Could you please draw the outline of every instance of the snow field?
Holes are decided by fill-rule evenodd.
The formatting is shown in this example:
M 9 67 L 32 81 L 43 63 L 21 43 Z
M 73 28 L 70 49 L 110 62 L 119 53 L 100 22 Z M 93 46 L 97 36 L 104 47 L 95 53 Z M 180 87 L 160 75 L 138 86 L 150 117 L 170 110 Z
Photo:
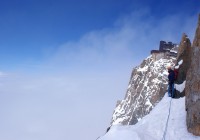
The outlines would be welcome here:
M 116 125 L 111 127 L 110 131 L 100 138 L 99 140 L 162 140 L 165 129 L 169 111 L 170 102 L 171 98 L 167 96 L 167 92 L 162 100 L 158 103 L 152 111 L 139 122 L 135 125 L 124 126 L 120 125 Z M 194 136 L 192 134 L 188 133 L 186 126 L 186 121 L 185 100 L 185 96 L 184 98 L 176 99 L 172 99 L 171 104 L 170 115 L 167 129 L 166 134 L 165 140 L 200 140 L 200 137 Z

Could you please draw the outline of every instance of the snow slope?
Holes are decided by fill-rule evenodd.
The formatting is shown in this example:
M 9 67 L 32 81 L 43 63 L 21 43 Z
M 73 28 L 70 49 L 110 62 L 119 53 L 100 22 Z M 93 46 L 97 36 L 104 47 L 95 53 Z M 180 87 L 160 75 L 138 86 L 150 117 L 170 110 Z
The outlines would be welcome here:
M 146 116 L 139 122 L 135 125 L 131 125 L 125 126 L 116 125 L 112 126 L 110 130 L 105 135 L 98 139 L 99 140 L 200 140 L 200 137 L 194 136 L 191 134 L 187 132 L 186 123 L 185 99 L 186 98 L 174 99 L 168 97 L 166 93 L 163 98 L 150 113 Z M 168 124 L 167 125 L 168 114 L 170 114 Z M 165 129 L 166 129 L 166 133 L 165 137 L 163 137 L 164 135 Z M 171 109 L 170 106 L 170 102 L 171 104 Z M 168 125 L 167 130 L 166 128 Z M 169 112 L 170 109 L 170 113 Z

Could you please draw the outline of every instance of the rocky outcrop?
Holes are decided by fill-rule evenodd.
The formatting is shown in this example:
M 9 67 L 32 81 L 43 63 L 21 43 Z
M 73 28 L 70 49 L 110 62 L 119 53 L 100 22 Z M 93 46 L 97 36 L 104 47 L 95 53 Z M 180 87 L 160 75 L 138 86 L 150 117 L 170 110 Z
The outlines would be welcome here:
M 193 43 L 193 47 L 197 47 L 198 46 L 199 48 L 200 44 L 200 15 L 199 13 L 198 25 L 196 30 L 195 37 Z
M 151 56 L 144 60 L 141 64 L 141 65 L 135 68 L 132 73 L 127 91 L 124 100 L 118 101 L 118 102 L 113 114 L 111 125 L 116 124 L 130 125 L 135 124 L 152 110 L 155 105 L 161 100 L 164 95 L 166 91 L 168 82 L 167 77 L 168 73 L 166 67 L 169 65 L 174 64 L 176 59 L 174 57 L 164 56 L 161 58 L 155 60 L 152 55 Z
M 178 69 L 178 75 L 176 80 L 175 83 L 179 85 L 183 83 L 186 79 L 186 75 L 190 65 L 191 61 L 191 44 L 190 40 L 186 34 L 184 33 L 182 36 L 182 37 L 178 50 L 177 60 L 175 70 Z M 186 96 L 185 95 L 185 91 L 184 89 L 181 93 L 177 90 L 176 89 L 175 96 L 177 98 Z
M 186 81 L 186 86 L 185 90 L 186 96 L 186 103 L 187 119 L 186 117 L 187 127 L 188 131 L 196 135 L 200 136 L 200 14 L 199 17 L 198 25 L 193 43 L 192 47 L 191 56 L 191 64 L 187 74 Z
M 190 65 L 191 61 L 191 44 L 190 40 L 186 34 L 183 34 L 182 39 L 179 46 L 177 60 L 177 62 L 176 64 L 177 66 L 180 61 L 183 61 L 183 65 L 182 63 L 179 67 L 179 71 L 178 75 L 177 80 L 176 79 L 177 84 L 182 84 L 186 79 L 186 75 Z

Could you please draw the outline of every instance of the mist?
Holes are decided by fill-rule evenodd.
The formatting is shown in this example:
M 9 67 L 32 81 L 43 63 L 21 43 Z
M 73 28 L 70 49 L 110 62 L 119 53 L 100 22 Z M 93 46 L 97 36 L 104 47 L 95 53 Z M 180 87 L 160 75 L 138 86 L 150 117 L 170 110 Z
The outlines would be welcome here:
M 111 120 L 113 110 L 117 101 L 123 99 L 127 88 L 132 69 L 139 64 L 149 55 L 151 49 L 158 49 L 160 40 L 171 41 L 178 44 L 184 31 L 192 40 L 194 33 L 194 28 L 196 27 L 197 15 L 185 15 L 177 14 L 157 19 L 149 14 L 149 9 L 142 9 L 138 11 L 134 11 L 128 15 L 121 17 L 114 23 L 112 28 L 105 28 L 101 30 L 90 31 L 76 41 L 69 41 L 59 46 L 51 51 L 46 52 L 48 57 L 36 64 L 24 64 L 23 67 L 18 67 L 16 71 L 4 71 L 0 73 L 0 125 L 0 139 L 7 140 L 45 140 L 43 139 L 52 140 L 92 140 L 96 139 L 99 135 L 103 135 Z

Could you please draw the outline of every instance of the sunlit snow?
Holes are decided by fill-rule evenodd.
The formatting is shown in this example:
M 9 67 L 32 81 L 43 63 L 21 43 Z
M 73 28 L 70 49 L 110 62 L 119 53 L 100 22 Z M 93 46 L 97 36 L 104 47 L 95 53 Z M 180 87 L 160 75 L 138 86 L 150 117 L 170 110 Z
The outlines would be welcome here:
M 183 62 L 183 60 L 180 60 L 178 63 L 180 66 Z
M 98 139 L 101 140 L 162 140 L 163 138 L 166 125 L 167 119 L 169 112 L 170 102 L 171 98 L 167 96 L 167 93 L 163 98 L 151 112 L 150 114 L 146 116 L 139 122 L 135 125 L 123 126 L 119 125 L 115 125 L 111 127 L 110 131 L 100 138 Z M 185 100 L 185 96 L 184 98 L 176 99 L 172 99 L 171 104 L 169 120 L 165 138 L 165 140 L 200 140 L 200 137 L 194 136 L 190 133 L 189 134 L 186 128 L 186 121 Z

